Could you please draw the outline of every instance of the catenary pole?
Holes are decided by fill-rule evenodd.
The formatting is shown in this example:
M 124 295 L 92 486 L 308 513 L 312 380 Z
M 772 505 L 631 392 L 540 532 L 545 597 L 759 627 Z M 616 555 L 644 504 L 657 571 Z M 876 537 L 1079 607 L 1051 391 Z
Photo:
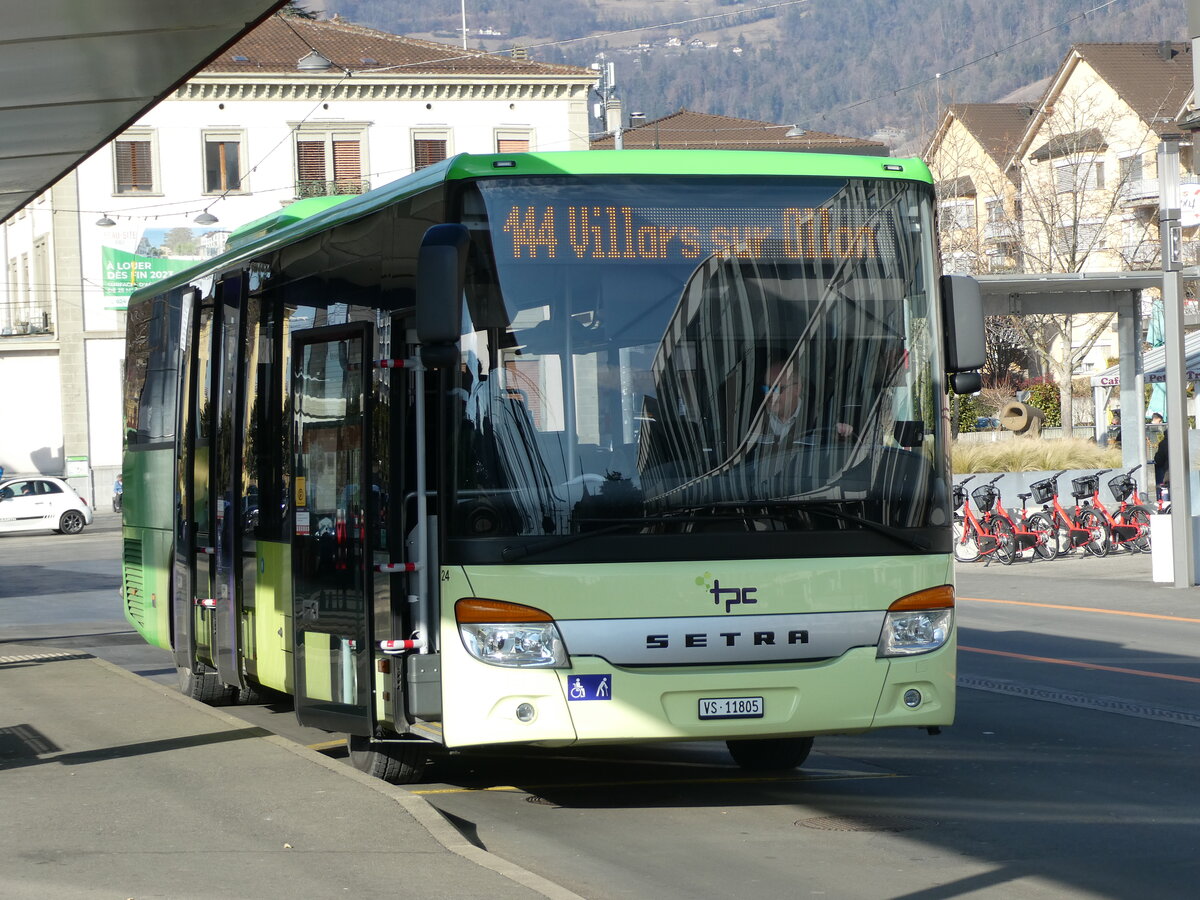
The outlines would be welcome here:
M 1163 276 L 1162 292 L 1165 326 L 1165 361 L 1167 392 L 1168 459 L 1171 499 L 1171 520 L 1173 581 L 1176 589 L 1195 585 L 1195 562 L 1193 558 L 1189 445 L 1186 400 L 1186 361 L 1184 347 L 1179 156 L 1180 134 L 1162 135 L 1157 155 L 1160 196 L 1159 222 Z

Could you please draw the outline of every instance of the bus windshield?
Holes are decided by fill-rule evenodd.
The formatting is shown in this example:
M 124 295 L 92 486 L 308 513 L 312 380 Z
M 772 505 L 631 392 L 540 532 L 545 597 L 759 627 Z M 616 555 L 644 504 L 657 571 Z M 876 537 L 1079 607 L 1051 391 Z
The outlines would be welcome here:
M 506 558 L 628 559 L 630 550 L 658 539 L 657 555 L 710 556 L 736 539 L 741 555 L 786 556 L 945 552 L 947 465 L 938 349 L 930 201 L 927 186 L 884 179 L 647 176 L 593 179 L 536 177 L 476 181 L 462 197 L 463 220 L 473 233 L 459 367 L 456 377 L 450 534 L 455 539 L 504 538 Z

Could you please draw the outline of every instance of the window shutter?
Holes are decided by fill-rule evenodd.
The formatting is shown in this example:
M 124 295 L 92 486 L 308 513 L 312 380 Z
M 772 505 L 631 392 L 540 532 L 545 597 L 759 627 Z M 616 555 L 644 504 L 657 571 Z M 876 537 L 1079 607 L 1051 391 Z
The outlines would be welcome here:
M 358 185 L 362 179 L 362 170 L 359 140 L 336 140 L 332 141 L 333 155 L 334 180 L 341 186 L 347 186 Z
M 1073 191 L 1075 184 L 1075 173 L 1076 167 L 1072 164 L 1058 166 L 1055 172 L 1056 182 L 1056 191 L 1060 193 Z
M 521 153 L 528 152 L 530 148 L 530 143 L 528 138 L 506 138 L 502 137 L 497 140 L 497 152 L 502 154 L 507 153 Z
M 414 169 L 420 169 L 446 159 L 447 153 L 447 141 L 443 139 L 417 138 L 413 142 Z
M 153 191 L 153 176 L 150 141 L 138 141 L 124 140 L 116 142 L 115 147 L 117 175 L 117 193 Z
M 323 141 L 297 141 L 297 171 L 298 181 L 302 182 L 326 181 L 325 163 L 325 145 Z

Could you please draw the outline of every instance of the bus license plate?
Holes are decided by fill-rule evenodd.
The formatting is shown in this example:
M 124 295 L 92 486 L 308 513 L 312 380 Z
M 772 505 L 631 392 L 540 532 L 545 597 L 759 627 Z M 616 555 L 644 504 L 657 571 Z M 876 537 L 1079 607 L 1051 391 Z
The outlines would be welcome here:
M 763 697 L 733 697 L 731 698 L 703 698 L 699 700 L 699 719 L 756 718 L 761 718 L 764 714 Z

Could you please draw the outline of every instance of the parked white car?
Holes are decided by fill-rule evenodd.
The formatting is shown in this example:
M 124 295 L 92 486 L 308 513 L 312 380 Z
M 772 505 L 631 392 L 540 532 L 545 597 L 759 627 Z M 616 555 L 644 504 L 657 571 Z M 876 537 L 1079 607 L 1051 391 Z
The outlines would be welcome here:
M 46 529 L 65 534 L 76 534 L 93 522 L 93 512 L 88 503 L 64 480 L 49 475 L 24 478 L 10 478 L 0 482 L 0 533 Z

